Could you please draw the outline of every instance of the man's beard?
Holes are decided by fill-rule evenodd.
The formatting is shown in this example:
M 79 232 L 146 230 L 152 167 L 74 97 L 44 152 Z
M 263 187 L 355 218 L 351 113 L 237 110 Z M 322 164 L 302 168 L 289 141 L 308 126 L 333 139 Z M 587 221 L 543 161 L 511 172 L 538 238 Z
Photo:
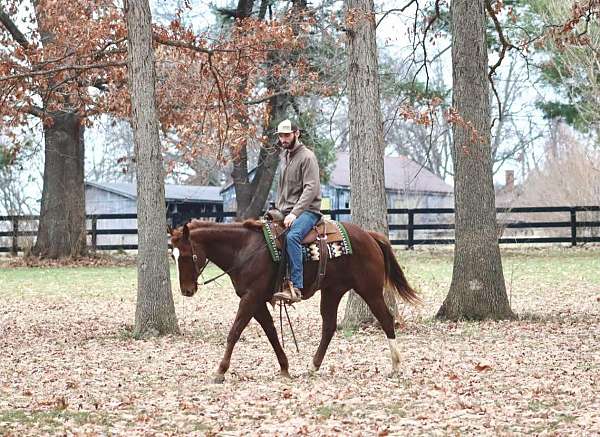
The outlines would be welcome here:
M 293 150 L 296 144 L 296 137 L 293 137 L 292 141 L 288 144 L 285 143 L 281 141 L 279 141 L 280 145 L 283 149 L 289 150 Z

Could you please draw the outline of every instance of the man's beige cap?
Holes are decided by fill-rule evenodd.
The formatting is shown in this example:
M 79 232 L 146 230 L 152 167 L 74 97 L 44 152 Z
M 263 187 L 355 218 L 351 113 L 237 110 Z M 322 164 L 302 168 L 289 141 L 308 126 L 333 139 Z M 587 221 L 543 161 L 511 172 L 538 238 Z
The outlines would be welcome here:
M 278 135 L 279 134 L 288 134 L 293 132 L 292 124 L 290 120 L 286 119 L 279 123 L 277 130 Z

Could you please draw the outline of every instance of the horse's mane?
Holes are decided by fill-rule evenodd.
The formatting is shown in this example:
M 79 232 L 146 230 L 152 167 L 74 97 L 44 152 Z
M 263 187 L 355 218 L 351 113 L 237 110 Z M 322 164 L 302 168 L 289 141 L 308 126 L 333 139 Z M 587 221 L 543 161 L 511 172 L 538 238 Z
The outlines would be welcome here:
M 195 219 L 193 219 L 187 224 L 190 231 L 201 228 L 230 228 L 241 227 L 246 228 L 252 230 L 262 230 L 262 222 L 257 219 L 247 219 L 242 223 L 238 222 L 230 223 L 219 223 L 210 221 Z
M 260 221 L 256 219 L 248 219 L 243 222 L 243 227 L 253 230 L 261 230 L 263 226 L 263 222 Z

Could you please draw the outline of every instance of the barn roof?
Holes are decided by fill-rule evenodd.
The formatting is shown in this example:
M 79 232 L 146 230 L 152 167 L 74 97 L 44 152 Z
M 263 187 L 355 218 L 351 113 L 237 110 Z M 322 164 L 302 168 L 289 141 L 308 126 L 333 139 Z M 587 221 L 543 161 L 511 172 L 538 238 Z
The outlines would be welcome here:
M 438 193 L 453 194 L 453 188 L 442 179 L 417 163 L 408 158 L 403 156 L 395 157 L 386 156 L 384 159 L 385 187 L 388 190 Z M 337 160 L 331 174 L 330 184 L 339 187 L 350 187 L 349 153 L 345 152 L 337 152 Z
M 220 194 L 220 187 L 208 186 L 181 185 L 165 184 L 165 196 L 167 202 L 213 202 L 222 203 L 223 199 Z M 114 183 L 92 182 L 87 181 L 86 185 L 102 190 L 118 194 L 131 199 L 137 199 L 136 184 L 132 183 Z

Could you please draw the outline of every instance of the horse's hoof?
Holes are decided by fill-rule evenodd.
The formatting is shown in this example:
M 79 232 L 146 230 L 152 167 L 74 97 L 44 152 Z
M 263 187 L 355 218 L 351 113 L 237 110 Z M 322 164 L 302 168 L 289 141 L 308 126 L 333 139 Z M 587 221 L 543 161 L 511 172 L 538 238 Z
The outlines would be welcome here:
M 311 363 L 308 370 L 309 375 L 316 375 L 318 373 L 319 369 L 319 368 L 314 365 L 314 363 Z
M 288 370 L 281 370 L 280 372 L 280 376 L 287 379 L 292 379 L 291 375 L 290 375 Z
M 385 376 L 390 379 L 394 379 L 398 378 L 401 374 L 402 373 L 398 370 L 392 370 Z
M 225 379 L 225 376 L 221 374 L 215 374 L 212 381 L 215 384 L 220 384 L 224 383 Z

